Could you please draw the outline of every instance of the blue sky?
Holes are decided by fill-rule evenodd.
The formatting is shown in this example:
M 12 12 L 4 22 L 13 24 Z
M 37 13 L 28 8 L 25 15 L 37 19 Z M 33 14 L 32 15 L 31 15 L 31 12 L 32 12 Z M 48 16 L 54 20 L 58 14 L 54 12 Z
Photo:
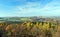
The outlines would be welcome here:
M 33 16 L 60 16 L 60 0 L 0 0 L 0 17 L 13 17 L 17 16 L 20 17 Z

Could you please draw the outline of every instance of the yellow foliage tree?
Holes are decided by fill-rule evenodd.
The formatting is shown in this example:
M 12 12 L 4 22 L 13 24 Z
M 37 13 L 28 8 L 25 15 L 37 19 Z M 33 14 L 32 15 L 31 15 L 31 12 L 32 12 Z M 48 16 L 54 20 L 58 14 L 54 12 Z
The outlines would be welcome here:
M 26 23 L 26 28 L 29 29 L 30 29 L 30 22 Z
M 39 23 L 39 29 L 42 29 L 43 27 L 42 23 Z
M 36 24 L 37 29 L 39 26 L 37 21 Z
M 49 30 L 49 23 L 45 24 L 47 23 L 44 23 L 43 28 L 43 30 Z

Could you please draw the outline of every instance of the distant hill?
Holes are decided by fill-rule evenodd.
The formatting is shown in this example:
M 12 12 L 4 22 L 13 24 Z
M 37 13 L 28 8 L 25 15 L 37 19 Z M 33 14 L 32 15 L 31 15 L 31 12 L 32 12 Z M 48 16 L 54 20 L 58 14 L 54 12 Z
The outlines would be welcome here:
M 0 17 L 0 22 L 12 21 L 15 22 L 27 21 L 34 21 L 32 22 L 39 21 L 50 20 L 55 19 L 59 21 L 60 21 L 60 17 Z

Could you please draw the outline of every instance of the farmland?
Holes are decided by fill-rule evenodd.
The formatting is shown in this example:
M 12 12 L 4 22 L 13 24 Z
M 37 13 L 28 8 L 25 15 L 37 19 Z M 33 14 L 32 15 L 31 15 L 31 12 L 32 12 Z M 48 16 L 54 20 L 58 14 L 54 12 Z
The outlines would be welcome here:
M 0 17 L 0 36 L 3 37 L 60 37 L 60 17 Z

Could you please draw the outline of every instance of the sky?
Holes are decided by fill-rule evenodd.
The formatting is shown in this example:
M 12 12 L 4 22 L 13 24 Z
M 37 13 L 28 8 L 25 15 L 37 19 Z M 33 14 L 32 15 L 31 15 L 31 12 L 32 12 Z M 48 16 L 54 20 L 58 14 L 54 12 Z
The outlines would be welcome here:
M 60 16 L 60 0 L 0 0 L 0 17 L 16 17 L 16 16 L 20 17 L 24 17 L 35 16 Z

